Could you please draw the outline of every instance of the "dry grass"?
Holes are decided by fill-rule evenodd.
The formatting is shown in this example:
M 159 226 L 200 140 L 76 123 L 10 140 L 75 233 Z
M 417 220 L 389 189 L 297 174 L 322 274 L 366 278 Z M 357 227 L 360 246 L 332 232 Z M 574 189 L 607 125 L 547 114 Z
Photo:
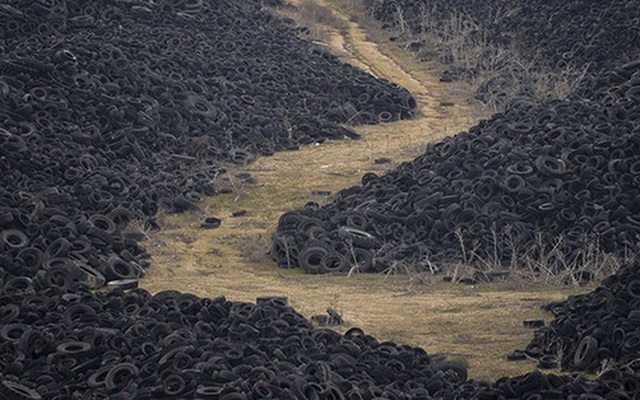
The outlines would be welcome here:
M 164 216 L 161 222 L 163 231 L 149 233 L 148 250 L 153 256 L 153 264 L 140 286 L 153 292 L 168 289 L 187 291 L 203 296 L 224 295 L 235 301 L 253 301 L 260 295 L 286 295 L 293 306 L 308 317 L 332 306 L 342 313 L 346 325 L 336 328 L 341 332 L 352 326 L 359 326 L 378 338 L 423 347 L 430 353 L 446 352 L 469 363 L 471 377 L 487 378 L 524 373 L 533 369 L 534 363 L 507 363 L 503 356 L 515 348 L 521 348 L 531 339 L 531 331 L 522 327 L 522 318 L 543 316 L 538 307 L 548 301 L 564 298 L 577 290 L 535 285 L 515 291 L 506 284 L 472 286 L 449 284 L 429 275 L 403 272 L 408 266 L 399 265 L 384 275 L 355 274 L 350 277 L 305 275 L 299 269 L 287 270 L 278 268 L 273 261 L 265 260 L 263 253 L 280 214 L 286 210 L 303 206 L 309 200 L 323 201 L 327 197 L 311 194 L 317 191 L 336 191 L 358 183 L 361 176 L 368 171 L 381 173 L 400 162 L 414 158 L 424 149 L 425 143 L 456 133 L 474 124 L 482 114 L 467 102 L 469 90 L 462 86 L 443 85 L 438 80 L 440 69 L 434 64 L 420 63 L 387 39 L 385 33 L 375 29 L 372 22 L 366 32 L 358 23 L 363 17 L 350 18 L 341 8 L 337 13 L 349 27 L 341 36 L 332 31 L 329 47 L 344 55 L 345 60 L 363 65 L 377 75 L 394 81 L 410 89 L 418 99 L 421 114 L 415 120 L 358 128 L 364 137 L 357 141 L 329 141 L 319 145 L 303 146 L 299 151 L 278 153 L 228 173 L 250 172 L 258 184 L 243 186 L 239 191 L 207 198 L 198 212 Z M 198 228 L 202 218 L 213 215 L 222 218 L 222 225 L 217 229 L 205 230 Z M 393 164 L 377 165 L 373 160 L 384 157 L 392 158 Z M 231 215 L 237 210 L 249 210 L 245 216 L 235 218 Z M 455 107 L 440 107 L 443 100 L 455 102 Z
M 620 255 L 608 253 L 603 250 L 597 237 L 585 235 L 579 242 L 580 248 L 570 259 L 571 249 L 564 236 L 557 236 L 550 244 L 541 232 L 536 233 L 534 245 L 528 242 L 526 246 L 519 244 L 509 226 L 502 232 L 498 233 L 495 228 L 491 230 L 491 241 L 489 245 L 493 252 L 479 251 L 480 245 L 475 242 L 469 247 L 461 232 L 456 232 L 462 262 L 440 265 L 445 273 L 455 281 L 481 276 L 485 273 L 508 271 L 509 275 L 507 280 L 514 288 L 527 286 L 533 283 L 559 287 L 564 286 L 581 286 L 590 281 L 599 281 L 613 274 L 623 265 L 631 261 L 633 254 L 632 250 Z M 504 254 L 510 254 L 510 261 L 504 263 Z
M 512 43 L 499 44 L 488 40 L 482 24 L 472 15 L 460 12 L 454 14 L 446 20 L 441 19 L 433 6 L 424 5 L 419 16 L 407 15 L 401 7 L 396 8 L 394 26 L 407 48 L 416 43 L 425 43 L 416 54 L 422 59 L 429 59 L 435 56 L 463 79 L 470 83 L 474 91 L 485 106 L 495 112 L 503 109 L 510 99 L 523 95 L 530 95 L 538 99 L 565 98 L 576 89 L 585 76 L 588 65 L 574 66 L 568 65 L 558 70 L 551 70 L 529 54 L 525 55 Z M 500 9 L 484 23 L 498 23 L 516 9 Z M 415 33 L 410 27 L 415 24 L 421 27 L 420 33 Z
M 297 24 L 301 31 L 302 35 L 312 41 L 320 42 L 324 42 L 328 41 L 332 31 L 342 31 L 347 29 L 348 27 L 344 20 L 338 18 L 330 8 L 324 7 L 312 0 L 296 0 L 277 10 L 282 16 L 290 18 Z

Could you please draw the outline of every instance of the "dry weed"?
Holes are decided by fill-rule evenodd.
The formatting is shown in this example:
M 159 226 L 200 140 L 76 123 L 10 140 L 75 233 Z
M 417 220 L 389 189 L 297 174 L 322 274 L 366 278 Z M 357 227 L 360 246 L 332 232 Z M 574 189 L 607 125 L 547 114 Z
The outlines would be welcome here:
M 563 99 L 576 89 L 585 76 L 589 65 L 579 66 L 568 65 L 558 70 L 552 70 L 539 61 L 539 57 L 526 55 L 507 37 L 502 44 L 489 40 L 482 24 L 471 15 L 461 11 L 444 20 L 440 19 L 435 5 L 425 5 L 418 16 L 408 16 L 400 6 L 396 8 L 394 26 L 407 48 L 416 42 L 425 44 L 417 51 L 420 58 L 430 58 L 434 52 L 440 61 L 449 66 L 451 73 L 470 83 L 478 98 L 486 107 L 494 112 L 501 111 L 513 97 L 525 95 L 542 100 L 553 98 Z M 515 8 L 505 8 L 492 15 L 488 23 L 498 23 L 511 13 L 515 12 Z M 419 29 L 410 29 L 418 25 Z
M 335 15 L 331 9 L 320 4 L 312 0 L 298 0 L 295 4 L 291 4 L 285 7 L 278 9 L 278 12 L 284 16 L 292 19 L 298 26 L 304 37 L 315 42 L 328 42 L 331 34 L 332 30 L 342 31 L 348 28 L 346 22 Z
M 240 251 L 241 256 L 247 261 L 259 263 L 260 262 L 270 262 L 271 259 L 268 253 L 271 243 L 271 235 L 253 235 L 240 237 L 238 240 L 237 245 Z

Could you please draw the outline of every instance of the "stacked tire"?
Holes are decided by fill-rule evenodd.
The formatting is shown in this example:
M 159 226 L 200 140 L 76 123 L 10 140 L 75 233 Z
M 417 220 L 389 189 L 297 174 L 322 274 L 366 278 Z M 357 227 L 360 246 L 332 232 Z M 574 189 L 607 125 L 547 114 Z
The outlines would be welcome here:
M 244 165 L 260 156 L 323 140 L 360 137 L 344 123 L 378 123 L 381 112 L 396 119 L 410 118 L 416 105 L 412 96 L 404 89 L 345 64 L 303 38 L 297 27 L 262 6 L 262 1 L 222 1 L 99 2 L 93 5 L 79 0 L 36 2 L 19 0 L 0 6 L 0 243 L 4 273 L 55 282 L 59 270 L 68 270 L 70 278 L 93 286 L 140 277 L 148 265 L 148 256 L 138 244 L 148 230 L 158 228 L 154 220 L 159 209 L 169 213 L 197 210 L 201 198 L 226 190 L 213 185 L 228 163 Z
M 514 102 L 506 111 L 480 123 L 467 131 L 428 146 L 426 153 L 380 176 L 370 172 L 363 176 L 361 185 L 341 190 L 329 204 L 319 207 L 313 205 L 283 213 L 274 236 L 271 255 L 283 267 L 300 266 L 311 272 L 343 272 L 355 267 L 364 272 L 388 270 L 401 261 L 429 271 L 444 263 L 463 262 L 480 267 L 488 265 L 508 267 L 542 262 L 555 273 L 567 270 L 580 274 L 583 266 L 592 261 L 588 255 L 594 248 L 601 253 L 621 256 L 636 251 L 640 232 L 640 192 L 640 141 L 636 127 L 640 121 L 640 62 L 632 62 L 622 66 L 592 89 L 564 101 L 557 100 L 538 103 L 525 99 Z

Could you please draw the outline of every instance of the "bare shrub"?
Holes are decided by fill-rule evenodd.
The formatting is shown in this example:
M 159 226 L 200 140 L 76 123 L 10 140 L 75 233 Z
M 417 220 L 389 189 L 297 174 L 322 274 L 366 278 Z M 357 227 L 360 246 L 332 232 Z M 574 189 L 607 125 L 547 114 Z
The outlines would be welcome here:
M 248 236 L 243 236 L 238 239 L 237 244 L 243 258 L 251 262 L 267 262 L 271 259 L 268 253 L 271 244 L 270 235 L 246 235 Z

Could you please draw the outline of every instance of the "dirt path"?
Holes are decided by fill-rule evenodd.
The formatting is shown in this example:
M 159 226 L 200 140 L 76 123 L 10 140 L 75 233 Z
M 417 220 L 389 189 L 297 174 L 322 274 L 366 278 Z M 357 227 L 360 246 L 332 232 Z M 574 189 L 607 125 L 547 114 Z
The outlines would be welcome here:
M 225 295 L 232 300 L 254 301 L 257 296 L 270 294 L 287 295 L 295 308 L 307 316 L 323 312 L 330 304 L 342 312 L 346 323 L 340 330 L 357 325 L 379 338 L 424 347 L 429 353 L 446 352 L 469 362 L 471 377 L 488 378 L 531 370 L 533 363 L 507 364 L 502 360 L 505 353 L 528 342 L 532 334 L 521 326 L 521 319 L 537 315 L 541 302 L 566 296 L 567 291 L 539 288 L 515 291 L 508 287 L 472 287 L 430 282 L 433 278 L 426 276 L 403 276 L 357 275 L 352 277 L 303 275 L 299 270 L 281 270 L 266 254 L 274 227 L 280 214 L 286 210 L 303 206 L 308 200 L 327 201 L 327 194 L 358 183 L 361 176 L 370 171 L 381 173 L 399 163 L 414 158 L 424 150 L 426 143 L 463 130 L 475 123 L 482 113 L 468 102 L 468 91 L 463 85 L 439 83 L 439 66 L 416 62 L 370 22 L 364 28 L 327 0 L 318 0 L 318 4 L 332 8 L 343 29 L 333 30 L 323 45 L 331 48 L 344 59 L 380 77 L 394 81 L 408 88 L 418 100 L 420 116 L 414 120 L 356 128 L 364 137 L 360 140 L 331 141 L 260 159 L 245 168 L 238 168 L 216 183 L 234 188 L 234 193 L 215 196 L 205 201 L 202 212 L 160 218 L 163 231 L 151 234 L 147 246 L 154 262 L 141 286 L 153 292 L 168 289 L 187 291 L 203 296 Z M 218 216 L 224 221 L 219 229 L 206 230 L 198 227 L 205 216 Z M 258 183 L 247 183 L 245 178 L 234 176 L 242 173 L 251 175 Z M 378 158 L 391 158 L 392 164 L 375 164 Z M 244 216 L 232 217 L 233 212 L 247 210 Z M 453 106 L 442 106 L 441 102 L 451 102 Z

